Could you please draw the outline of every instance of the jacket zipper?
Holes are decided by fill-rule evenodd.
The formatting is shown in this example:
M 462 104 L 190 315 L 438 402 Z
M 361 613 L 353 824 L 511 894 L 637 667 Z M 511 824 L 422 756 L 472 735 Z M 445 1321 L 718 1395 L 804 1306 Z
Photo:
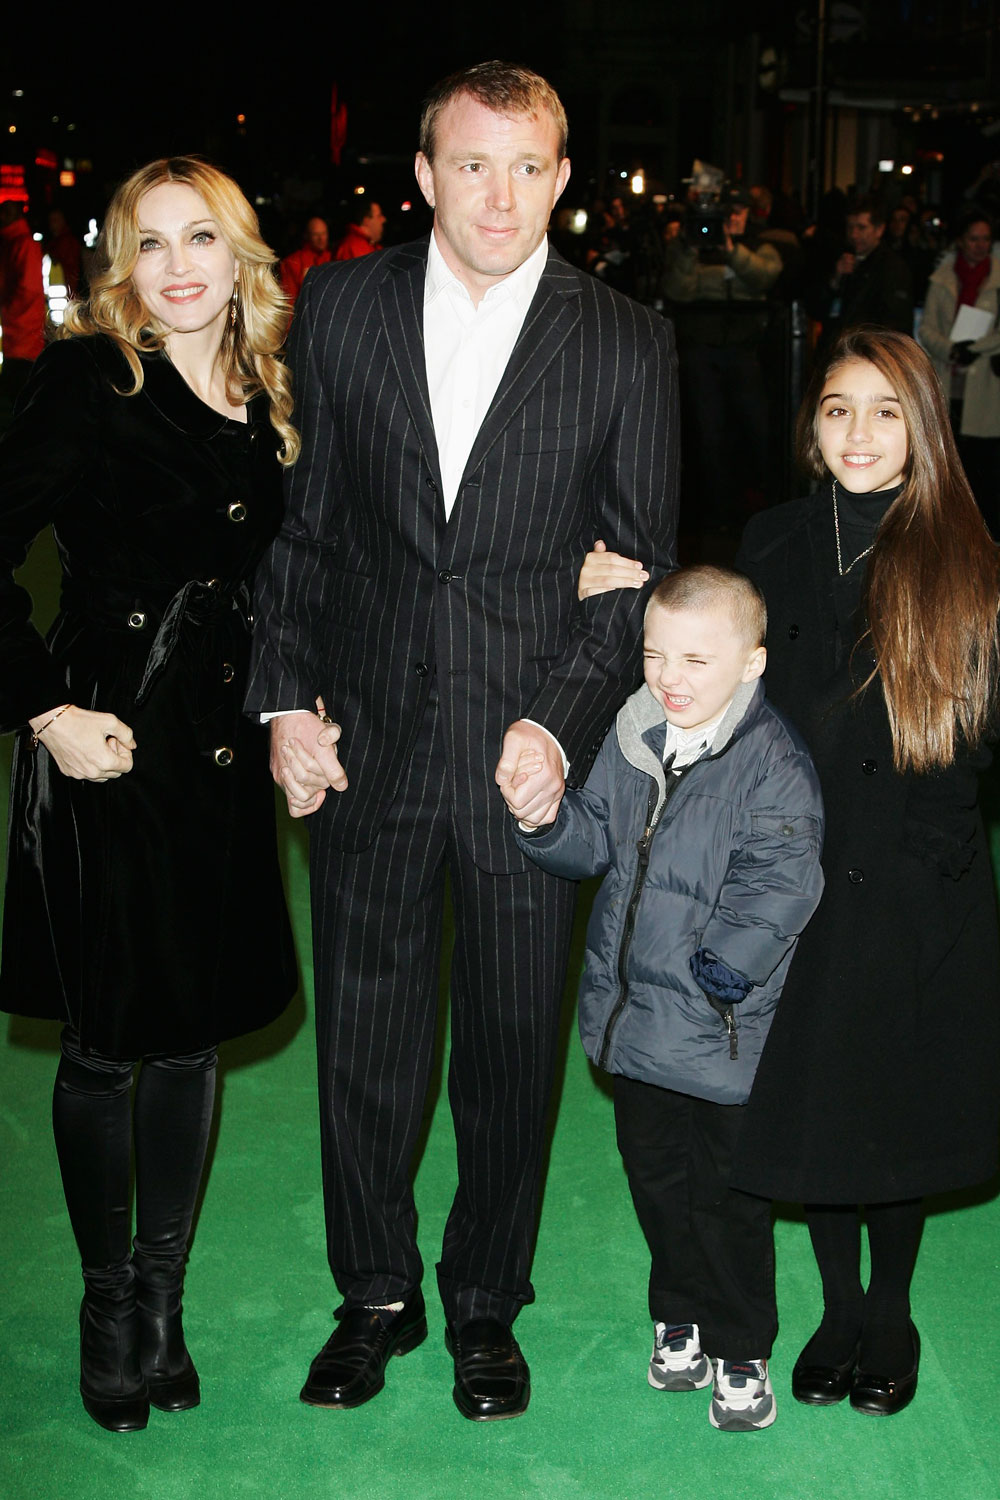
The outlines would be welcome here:
M 623 927 L 623 934 L 619 950 L 617 968 L 620 987 L 619 997 L 607 1021 L 597 1066 L 606 1067 L 614 1030 L 627 1003 L 628 995 L 627 962 L 634 931 L 638 904 L 648 871 L 651 840 L 656 830 L 661 824 L 666 807 L 678 784 L 691 767 L 686 765 L 676 773 L 668 770 L 664 800 L 658 816 L 655 816 L 657 787 L 655 781 L 651 787 L 647 809 L 647 825 L 637 844 L 638 863 Z
M 710 1004 L 720 1017 L 726 1028 L 729 1040 L 729 1055 L 731 1060 L 738 1060 L 738 1030 L 734 1016 L 732 1003 L 728 1004 L 709 995 L 705 995 Z
M 738 1060 L 738 1033 L 731 1004 L 726 1010 L 723 1017 L 729 1034 L 729 1054 L 731 1060 Z

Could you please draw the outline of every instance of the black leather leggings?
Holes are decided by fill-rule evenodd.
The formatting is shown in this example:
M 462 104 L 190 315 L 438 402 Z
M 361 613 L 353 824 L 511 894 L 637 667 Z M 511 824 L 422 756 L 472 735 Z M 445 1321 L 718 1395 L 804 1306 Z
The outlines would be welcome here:
M 62 1055 L 56 1075 L 53 1104 L 54 1133 L 68 1210 L 87 1279 L 120 1278 L 131 1257 L 130 1171 L 134 1141 L 136 1216 L 135 1250 L 150 1267 L 175 1276 L 182 1274 L 212 1121 L 217 1059 L 215 1048 L 183 1056 L 150 1056 L 141 1060 L 133 1107 L 131 1089 L 137 1060 L 113 1059 L 81 1051 L 76 1029 L 66 1026 L 61 1039 Z

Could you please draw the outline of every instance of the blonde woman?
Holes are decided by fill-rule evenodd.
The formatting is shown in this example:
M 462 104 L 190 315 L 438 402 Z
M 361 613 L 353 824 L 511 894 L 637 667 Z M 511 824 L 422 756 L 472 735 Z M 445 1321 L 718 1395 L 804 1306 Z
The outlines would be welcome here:
M 257 561 L 280 524 L 281 468 L 297 455 L 288 377 L 279 355 L 288 312 L 252 210 L 234 183 L 207 163 L 189 157 L 153 162 L 122 183 L 109 207 L 103 234 L 103 269 L 66 319 L 67 335 L 41 355 L 0 454 L 0 729 L 16 731 L 0 1003 L 6 1010 L 65 1022 L 54 1099 L 55 1136 L 69 1214 L 82 1259 L 81 1394 L 90 1417 L 112 1432 L 143 1428 L 152 1405 L 169 1412 L 197 1405 L 201 1389 L 181 1325 L 181 1295 L 188 1242 L 212 1116 L 217 1043 L 267 1024 L 285 1007 L 295 988 L 295 967 L 276 858 L 266 741 L 241 714 L 249 631 L 249 586 Z M 44 642 L 29 622 L 31 601 L 11 577 L 38 530 L 52 522 L 64 571 L 60 613 Z M 137 1232 L 133 1243 L 128 1180 L 134 1158 Z

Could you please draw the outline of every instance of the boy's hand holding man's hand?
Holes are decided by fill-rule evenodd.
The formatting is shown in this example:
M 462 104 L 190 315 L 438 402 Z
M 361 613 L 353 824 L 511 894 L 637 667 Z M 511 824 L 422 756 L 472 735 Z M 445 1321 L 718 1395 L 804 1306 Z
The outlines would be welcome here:
M 509 745 L 505 742 L 504 753 L 496 771 L 496 781 L 504 799 L 523 831 L 528 832 L 555 821 L 562 798 L 562 783 L 555 798 L 549 795 L 549 782 L 552 769 L 549 756 L 535 744 Z M 516 750 L 516 756 L 510 758 L 510 750 Z

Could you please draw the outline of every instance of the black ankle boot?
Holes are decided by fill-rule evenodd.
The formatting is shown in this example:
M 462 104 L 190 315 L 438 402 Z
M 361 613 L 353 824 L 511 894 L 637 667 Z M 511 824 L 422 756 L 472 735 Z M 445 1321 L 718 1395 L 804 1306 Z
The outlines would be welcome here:
M 139 1327 L 131 1267 L 127 1265 L 104 1271 L 84 1271 L 85 1292 L 80 1312 L 81 1344 L 81 1369 L 80 1388 L 83 1405 L 94 1421 L 109 1431 L 122 1432 L 140 1430 L 147 1426 L 150 1406 L 149 1395 L 139 1362 Z
M 165 1265 L 136 1252 L 132 1258 L 135 1270 L 141 1368 L 152 1405 L 163 1411 L 178 1411 L 193 1408 L 200 1403 L 200 1384 L 198 1375 L 185 1343 L 182 1322 L 182 1292 L 184 1273 L 184 1261 Z

